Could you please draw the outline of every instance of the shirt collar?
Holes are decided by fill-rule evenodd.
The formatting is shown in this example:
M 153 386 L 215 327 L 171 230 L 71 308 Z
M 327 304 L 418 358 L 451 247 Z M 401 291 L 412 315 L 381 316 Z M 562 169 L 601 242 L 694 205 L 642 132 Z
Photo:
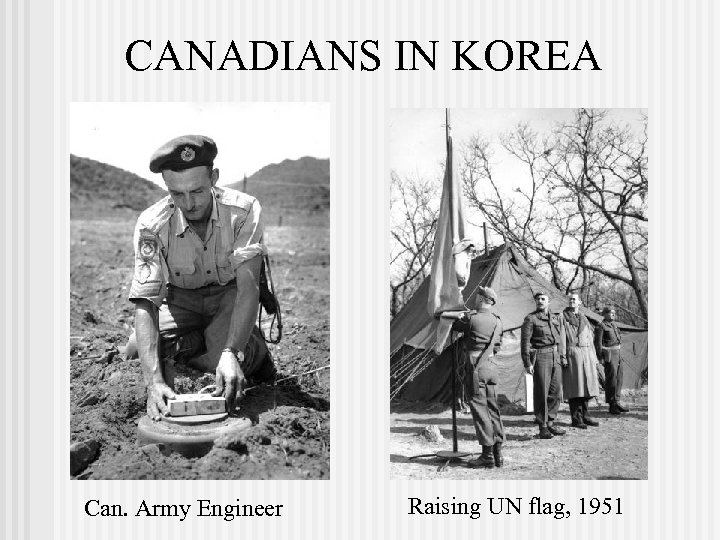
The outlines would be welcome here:
M 182 234 L 188 229 L 189 225 L 183 212 L 179 209 L 174 213 L 177 217 L 175 231 L 176 236 L 180 236 Z M 212 211 L 209 220 L 210 222 L 214 222 L 216 226 L 221 226 L 222 222 L 219 218 L 219 212 L 216 193 L 214 189 L 211 190 L 212 196 Z

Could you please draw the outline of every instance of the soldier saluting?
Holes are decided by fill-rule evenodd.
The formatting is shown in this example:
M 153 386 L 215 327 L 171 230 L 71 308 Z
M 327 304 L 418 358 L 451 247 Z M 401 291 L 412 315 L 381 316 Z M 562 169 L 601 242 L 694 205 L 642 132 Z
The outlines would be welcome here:
M 609 307 L 605 307 L 602 313 L 605 319 L 595 328 L 595 346 L 598 358 L 604 365 L 605 377 L 605 389 L 606 401 L 609 405 L 609 414 L 620 414 L 630 411 L 620 403 L 620 396 L 623 378 L 623 362 L 620 354 L 621 348 L 621 335 L 615 322 L 616 311 Z
M 566 341 L 563 321 L 561 315 L 549 312 L 549 296 L 543 292 L 539 292 L 534 295 L 537 309 L 525 317 L 521 330 L 521 354 L 526 372 L 533 375 L 533 401 L 536 418 L 540 429 L 539 438 L 549 439 L 557 435 L 564 435 L 565 431 L 553 426 L 562 398 L 561 373 L 562 367 L 567 366 L 566 353 Z

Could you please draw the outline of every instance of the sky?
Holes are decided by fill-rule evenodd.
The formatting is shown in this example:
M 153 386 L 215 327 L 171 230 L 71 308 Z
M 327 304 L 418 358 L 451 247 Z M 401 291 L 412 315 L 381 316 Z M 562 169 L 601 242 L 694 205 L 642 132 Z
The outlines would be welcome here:
M 402 176 L 438 177 L 445 159 L 445 109 L 394 109 L 390 111 L 390 168 Z M 483 137 L 496 140 L 499 135 L 512 129 L 520 122 L 526 122 L 538 132 L 549 132 L 556 123 L 571 120 L 575 109 L 449 109 L 454 145 L 467 141 L 473 134 L 480 133 Z M 514 182 L 523 171 L 508 154 L 498 150 L 495 157 L 498 179 L 504 182 Z M 609 111 L 610 118 L 639 127 L 641 109 L 613 109 Z
M 148 167 L 150 158 L 154 151 L 174 137 L 189 134 L 202 134 L 213 138 L 219 147 L 215 165 L 220 171 L 219 184 L 228 184 L 242 179 L 245 174 L 249 176 L 266 165 L 305 156 L 330 158 L 330 105 L 325 103 L 164 103 L 131 102 L 99 103 L 72 103 L 70 109 L 70 153 L 89 158 L 122 168 L 161 185 L 162 176 L 150 172 Z
M 389 139 L 390 169 L 402 177 L 430 179 L 436 178 L 441 187 L 446 152 L 445 143 L 445 109 L 392 109 L 389 114 Z M 449 109 L 449 116 L 455 151 L 475 133 L 496 143 L 501 134 L 510 131 L 519 123 L 524 122 L 539 133 L 549 133 L 556 123 L 572 120 L 575 109 Z M 495 143 L 493 161 L 493 175 L 506 193 L 517 187 L 525 186 L 528 181 L 527 167 Z M 641 129 L 641 109 L 612 109 L 608 111 L 610 119 L 629 124 L 635 130 Z M 484 219 L 481 213 L 466 206 L 470 235 L 477 240 L 482 239 L 482 230 L 473 224 L 481 225 Z

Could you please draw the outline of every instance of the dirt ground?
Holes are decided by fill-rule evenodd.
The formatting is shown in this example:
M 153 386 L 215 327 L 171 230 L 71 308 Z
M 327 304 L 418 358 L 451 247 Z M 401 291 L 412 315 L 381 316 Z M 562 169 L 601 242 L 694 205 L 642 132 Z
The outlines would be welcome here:
M 132 271 L 132 233 L 136 215 L 129 213 L 100 220 L 71 220 L 70 371 L 71 443 L 94 440 L 100 444 L 99 456 L 75 477 L 82 479 L 329 479 L 330 447 L 329 368 L 277 384 L 251 387 L 242 403 L 242 413 L 255 422 L 249 430 L 220 439 L 208 454 L 200 458 L 189 459 L 169 452 L 161 445 L 138 446 L 136 442 L 137 421 L 145 412 L 145 392 L 138 360 L 126 360 L 119 350 L 125 343 L 133 323 L 133 305 L 126 300 Z M 266 228 L 265 240 L 270 252 L 276 291 L 283 310 L 283 339 L 279 345 L 270 345 L 278 371 L 278 379 L 294 376 L 330 364 L 329 293 L 329 234 L 328 217 L 325 213 L 305 217 L 300 225 Z M 193 392 L 212 382 L 214 377 L 187 368 L 179 370 L 175 388 L 181 392 Z
M 567 403 L 561 406 L 556 425 L 566 430 L 567 434 L 548 440 L 537 439 L 538 429 L 531 414 L 525 414 L 519 406 L 508 403 L 502 407 L 502 416 L 507 438 L 504 448 L 505 466 L 499 469 L 472 469 L 467 467 L 467 460 L 477 458 L 481 450 L 476 438 L 470 413 L 463 413 L 458 415 L 458 451 L 475 452 L 472 456 L 451 464 L 443 471 L 438 471 L 438 465 L 444 463 L 434 458 L 408 459 L 413 456 L 452 449 L 452 424 L 450 408 L 440 405 L 421 405 L 406 403 L 394 403 L 391 410 L 390 447 L 391 477 L 398 479 L 648 479 L 648 410 L 647 389 L 636 391 L 625 391 L 625 402 L 631 411 L 620 416 L 610 415 L 605 404 L 591 401 L 590 414 L 601 422 L 599 427 L 582 430 L 571 427 Z M 428 425 L 437 425 L 445 440 L 437 443 L 428 441 L 420 432 Z

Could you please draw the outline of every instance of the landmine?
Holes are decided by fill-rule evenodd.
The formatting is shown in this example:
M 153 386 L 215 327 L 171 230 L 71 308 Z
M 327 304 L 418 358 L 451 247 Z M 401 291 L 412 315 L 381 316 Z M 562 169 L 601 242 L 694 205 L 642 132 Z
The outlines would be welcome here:
M 168 399 L 169 415 L 156 422 L 145 416 L 140 419 L 138 425 L 138 444 L 142 446 L 148 444 L 162 444 L 171 451 L 179 453 L 186 457 L 201 457 L 211 450 L 216 439 L 225 433 L 249 428 L 253 424 L 248 418 L 238 417 L 230 417 L 226 410 L 224 398 L 211 396 L 207 394 L 178 394 L 176 399 Z

